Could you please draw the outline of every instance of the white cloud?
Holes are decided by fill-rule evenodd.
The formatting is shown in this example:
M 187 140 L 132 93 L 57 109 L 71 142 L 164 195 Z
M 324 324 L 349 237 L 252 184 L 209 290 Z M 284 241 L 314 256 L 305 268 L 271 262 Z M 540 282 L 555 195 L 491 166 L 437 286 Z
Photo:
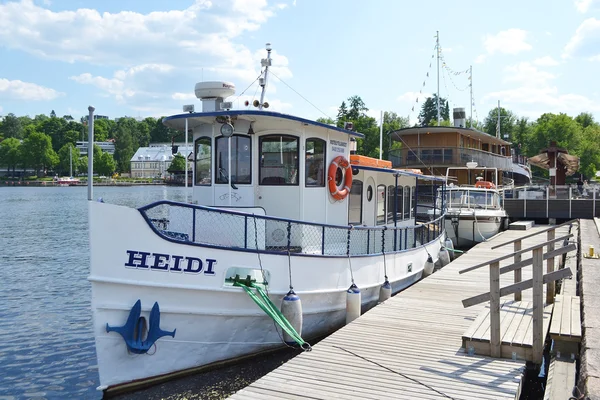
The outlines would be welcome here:
M 498 33 L 495 35 L 486 35 L 484 39 L 484 46 L 488 54 L 500 53 L 507 54 L 517 54 L 521 52 L 531 50 L 532 46 L 526 42 L 528 32 L 521 29 L 512 28 Z
M 574 35 L 565 46 L 562 58 L 576 57 L 588 58 L 590 59 L 600 55 L 600 20 L 595 18 L 588 18 L 579 26 Z
M 0 97 L 3 98 L 13 100 L 20 100 L 43 101 L 52 100 L 65 94 L 56 90 L 35 84 L 18 80 L 11 80 L 0 78 Z
M 585 13 L 589 11 L 590 9 L 594 9 L 600 2 L 599 0 L 574 0 L 574 3 L 577 10 L 581 13 Z
M 559 65 L 559 62 L 550 56 L 543 56 L 545 57 L 538 58 L 533 61 L 533 64 L 544 67 L 545 66 L 554 66 Z
M 428 92 L 405 92 L 405 93 L 397 97 L 397 101 L 402 102 L 411 102 L 416 104 L 416 103 L 417 97 L 419 101 L 419 105 L 421 103 L 427 98 L 432 96 L 432 94 Z
M 480 64 L 484 62 L 486 58 L 486 55 L 482 54 L 482 55 L 477 56 L 475 60 L 475 62 L 476 64 Z
M 539 70 L 533 63 L 523 62 L 518 64 L 506 67 L 504 71 L 504 82 L 509 84 L 513 83 L 516 87 L 486 94 L 482 100 L 496 102 L 499 98 L 505 107 L 519 109 L 519 115 L 535 118 L 546 112 L 555 112 L 578 113 L 585 111 L 600 112 L 600 103 L 582 95 L 571 93 L 560 93 L 557 87 L 551 82 L 558 77 L 550 72 Z

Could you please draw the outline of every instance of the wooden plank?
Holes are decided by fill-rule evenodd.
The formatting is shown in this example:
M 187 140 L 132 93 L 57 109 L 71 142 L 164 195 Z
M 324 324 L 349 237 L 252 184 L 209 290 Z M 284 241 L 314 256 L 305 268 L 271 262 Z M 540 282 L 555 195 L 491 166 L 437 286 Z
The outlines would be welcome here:
M 499 281 L 500 277 L 499 270 L 499 262 L 495 261 L 490 264 L 490 344 L 491 348 L 490 353 L 492 357 L 501 357 L 501 335 L 500 331 L 501 327 L 500 322 L 500 288 Z
M 537 248 L 533 250 L 533 322 L 532 326 L 533 332 L 533 362 L 540 365 L 543 357 L 543 346 L 544 342 L 543 321 L 544 306 L 543 301 L 543 279 L 544 275 L 543 268 L 543 248 Z
M 515 306 L 514 311 L 514 316 L 512 320 L 510 325 L 506 328 L 503 334 L 502 342 L 504 343 L 511 344 L 516 333 L 519 327 L 523 321 L 524 315 L 527 309 L 526 306 L 530 302 L 519 302 L 517 303 L 513 303 Z
M 509 254 L 505 255 L 486 262 L 484 262 L 462 270 L 458 272 L 461 274 L 475 270 L 479 268 L 495 262 L 499 262 L 513 256 L 513 252 Z M 546 242 L 540 243 L 525 249 L 519 251 L 520 254 L 522 254 L 544 246 L 549 243 L 547 240 Z M 570 234 L 562 237 L 553 239 L 552 242 L 563 241 L 573 236 L 574 235 Z
M 519 325 L 511 342 L 512 345 L 521 345 L 524 341 L 528 330 L 532 323 L 532 307 L 533 305 L 531 301 L 526 303 L 524 313 L 523 311 L 524 316 L 522 320 L 520 325 Z
M 531 289 L 533 285 L 533 279 L 529 279 L 516 284 L 510 285 L 500 289 L 500 296 L 502 297 L 514 293 L 519 290 Z M 557 270 L 549 274 L 543 275 L 543 282 L 545 283 L 551 280 L 558 280 L 572 275 L 571 271 L 567 268 L 562 268 L 564 269 Z M 463 307 L 468 307 L 485 302 L 490 300 L 490 294 L 489 292 L 462 300 Z
M 479 313 L 477 317 L 469 327 L 466 332 L 463 333 L 463 338 L 471 338 L 477 330 L 483 323 L 487 324 L 488 322 L 487 316 L 489 315 L 489 307 L 485 307 L 486 312 L 483 312 Z
M 521 263 L 521 254 L 520 252 L 522 243 L 521 239 L 514 242 L 514 265 Z M 522 272 L 520 268 L 514 270 L 514 283 L 518 283 L 522 281 Z M 514 293 L 514 301 L 522 301 L 522 292 L 518 291 Z M 500 272 L 502 275 L 503 271 L 502 273 L 503 267 Z
M 563 295 L 557 295 L 555 299 L 555 304 L 550 327 L 550 335 L 556 340 L 560 336 L 562 323 L 562 316 L 564 304 L 564 300 L 565 296 Z
M 551 281 L 546 284 L 546 304 L 552 304 L 554 300 L 555 292 L 555 282 Z M 554 271 L 554 257 L 547 257 L 546 261 L 547 267 L 547 273 L 550 273 Z M 548 242 L 555 238 L 555 230 L 554 229 L 547 231 L 547 236 Z M 555 244 L 556 243 L 552 242 L 547 244 L 547 254 L 552 253 L 555 248 Z
M 571 335 L 574 340 L 581 341 L 582 334 L 581 325 L 581 311 L 580 296 L 572 296 L 571 299 Z

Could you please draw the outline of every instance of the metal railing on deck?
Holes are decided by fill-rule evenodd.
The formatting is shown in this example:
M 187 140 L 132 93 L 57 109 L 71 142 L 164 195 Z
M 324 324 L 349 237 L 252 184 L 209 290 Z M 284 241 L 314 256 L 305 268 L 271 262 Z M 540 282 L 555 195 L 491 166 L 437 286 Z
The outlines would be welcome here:
M 168 201 L 159 201 L 138 209 L 153 230 L 164 239 L 188 244 L 245 251 L 281 254 L 293 253 L 301 255 L 326 256 L 344 256 L 373 255 L 405 251 L 438 239 L 444 232 L 444 216 L 412 226 L 397 227 L 389 226 L 368 227 L 358 226 L 340 226 L 314 223 L 247 213 L 229 210 Z
M 490 292 L 486 293 L 463 300 L 463 306 L 468 307 L 488 301 L 490 302 L 490 353 L 492 357 L 502 357 L 502 351 L 500 311 L 500 297 L 514 293 L 515 301 L 521 301 L 521 292 L 533 287 L 533 361 L 540 365 L 542 360 L 544 340 L 543 327 L 543 284 L 547 285 L 546 304 L 553 304 L 555 292 L 555 281 L 571 276 L 572 272 L 568 267 L 554 271 L 554 258 L 577 248 L 572 242 L 558 249 L 553 248 L 555 243 L 568 240 L 574 234 L 569 234 L 558 238 L 554 237 L 557 228 L 577 221 L 573 220 L 501 244 L 490 248 L 494 250 L 509 244 L 514 244 L 514 253 L 503 256 L 459 271 L 462 274 L 489 265 Z M 522 240 L 533 237 L 546 232 L 548 240 L 525 249 L 521 249 Z M 514 270 L 514 284 L 500 288 L 500 275 Z M 522 281 L 521 269 L 532 264 L 532 279 Z M 513 264 L 500 268 L 500 261 L 510 258 L 514 257 Z M 521 260 L 521 256 L 532 250 L 532 258 L 525 260 Z M 547 274 L 543 274 L 543 260 L 547 260 Z M 544 255 L 543 249 L 547 245 L 547 251 Z
M 600 187 L 596 185 L 588 185 L 579 188 L 575 185 L 557 185 L 553 186 L 543 185 L 529 185 L 517 187 L 503 191 L 504 203 L 505 208 L 511 217 L 516 218 L 592 218 L 600 214 L 597 209 L 597 199 L 600 199 Z
M 456 147 L 431 147 L 419 146 L 417 147 L 397 149 L 390 151 L 390 159 L 394 167 L 421 167 L 424 165 L 464 165 L 470 161 L 475 161 L 480 165 L 484 165 L 491 168 L 498 168 L 504 170 L 510 170 L 512 163 L 512 157 L 472 148 Z

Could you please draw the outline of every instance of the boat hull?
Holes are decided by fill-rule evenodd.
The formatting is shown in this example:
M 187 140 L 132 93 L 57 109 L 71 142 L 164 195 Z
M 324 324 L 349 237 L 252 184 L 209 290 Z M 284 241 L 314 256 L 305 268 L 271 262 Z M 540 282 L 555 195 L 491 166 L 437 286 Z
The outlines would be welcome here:
M 290 285 L 290 268 L 293 287 L 302 300 L 303 320 L 302 338 L 309 339 L 329 334 L 345 324 L 346 290 L 353 280 L 361 290 L 363 310 L 376 305 L 386 271 L 395 293 L 404 289 L 421 278 L 428 251 L 437 259 L 440 246 L 444 239 L 443 234 L 423 246 L 391 254 L 353 257 L 349 260 L 345 257 L 282 255 L 251 252 L 179 243 L 162 238 L 151 228 L 138 210 L 90 201 L 90 224 L 92 307 L 101 389 L 240 357 L 284 346 L 281 337 L 281 331 L 241 288 L 233 286 L 225 280 L 234 272 L 268 277 L 269 298 L 279 306 Z M 147 354 L 131 354 L 122 338 L 117 332 L 107 332 L 107 326 L 123 326 L 136 300 L 141 300 L 141 315 L 148 323 L 150 310 L 156 301 L 160 307 L 160 328 L 167 331 L 176 330 L 175 337 L 166 336 L 159 339 Z M 115 221 L 128 229 L 115 229 Z M 184 260 L 201 260 L 187 265 Z
M 480 217 L 466 216 L 461 215 L 456 218 L 449 217 L 445 219 L 446 233 L 448 238 L 452 240 L 454 246 L 464 248 L 487 240 L 499 233 L 503 226 L 505 217 L 496 216 L 494 217 L 485 216 Z

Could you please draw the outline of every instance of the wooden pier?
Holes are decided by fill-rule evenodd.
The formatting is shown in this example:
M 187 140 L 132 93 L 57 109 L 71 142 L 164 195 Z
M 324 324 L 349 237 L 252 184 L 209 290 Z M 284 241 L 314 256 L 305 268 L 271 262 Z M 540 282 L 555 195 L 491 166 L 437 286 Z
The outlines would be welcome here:
M 520 393 L 522 377 L 526 361 L 516 352 L 512 358 L 495 358 L 469 353 L 463 346 L 463 335 L 482 313 L 489 309 L 489 302 L 465 308 L 462 301 L 490 290 L 490 268 L 480 268 L 465 274 L 459 274 L 460 270 L 514 253 L 512 245 L 492 250 L 493 246 L 529 235 L 547 227 L 535 227 L 526 231 L 512 230 L 506 231 L 487 242 L 479 244 L 445 267 L 371 310 L 350 324 L 334 333 L 314 346 L 312 351 L 301 354 L 232 396 L 231 399 L 360 399 L 437 399 L 441 398 L 464 399 L 516 399 Z M 542 234 L 522 240 L 523 249 L 546 242 L 546 235 Z M 523 290 L 520 308 L 533 301 L 531 290 Z M 514 283 L 512 274 L 499 275 L 500 286 L 506 286 Z M 532 266 L 521 269 L 523 281 L 532 279 Z M 558 229 L 557 237 L 567 235 L 568 225 Z M 498 262 L 502 267 L 514 262 L 511 258 Z M 520 255 L 525 259 L 533 257 L 530 251 Z

